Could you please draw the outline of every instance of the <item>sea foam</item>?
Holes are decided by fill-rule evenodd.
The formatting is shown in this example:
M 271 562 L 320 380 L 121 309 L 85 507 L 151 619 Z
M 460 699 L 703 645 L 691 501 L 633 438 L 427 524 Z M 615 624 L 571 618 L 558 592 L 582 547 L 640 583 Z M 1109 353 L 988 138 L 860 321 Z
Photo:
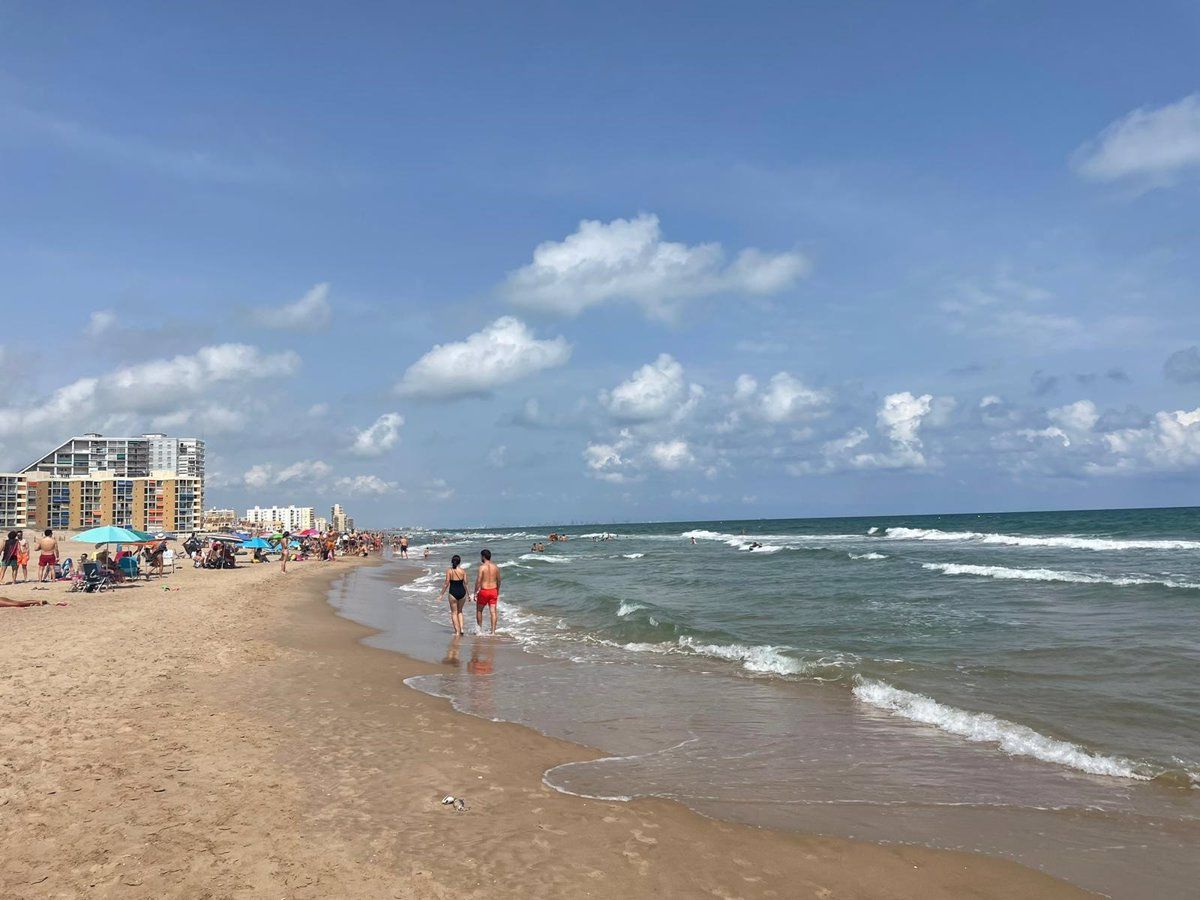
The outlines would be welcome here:
M 787 648 L 768 645 L 748 645 L 739 643 L 719 644 L 701 642 L 690 636 L 684 635 L 675 640 L 656 643 L 634 642 L 616 645 L 627 651 L 641 653 L 681 654 L 739 663 L 744 670 L 759 674 L 794 675 L 804 673 L 808 668 L 806 664 L 786 654 Z M 612 643 L 601 639 L 600 643 Z
M 928 541 L 967 541 L 986 544 L 1105 551 L 1136 550 L 1200 550 L 1200 541 L 1169 539 L 1121 539 L 1069 536 L 1012 535 L 999 533 L 984 533 L 967 531 L 949 532 L 936 529 L 925 529 L 898 527 L 888 527 L 883 536 L 892 539 Z
M 1024 726 L 984 713 L 974 713 L 943 704 L 927 696 L 903 690 L 883 682 L 859 678 L 852 692 L 860 701 L 908 719 L 935 727 L 973 742 L 994 743 L 1008 755 L 1029 757 L 1068 767 L 1091 774 L 1145 780 L 1150 778 L 1133 761 L 1093 753 L 1073 743 L 1049 737 Z
M 921 565 L 925 570 L 938 571 L 948 575 L 961 575 L 987 577 L 998 579 L 1093 584 L 1106 584 L 1118 586 L 1152 585 L 1178 589 L 1200 590 L 1200 584 L 1159 579 L 1140 576 L 1112 576 L 1037 568 L 1025 569 L 1000 566 L 942 563 L 926 563 Z

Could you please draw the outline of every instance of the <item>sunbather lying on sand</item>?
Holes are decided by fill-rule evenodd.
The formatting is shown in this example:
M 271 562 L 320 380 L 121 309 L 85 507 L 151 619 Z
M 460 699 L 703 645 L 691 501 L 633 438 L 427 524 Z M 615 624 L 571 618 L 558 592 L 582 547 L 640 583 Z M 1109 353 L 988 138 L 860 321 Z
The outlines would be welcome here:
M 0 597 L 0 608 L 19 608 L 35 606 L 46 605 L 48 601 L 42 600 L 13 600 L 8 598 Z

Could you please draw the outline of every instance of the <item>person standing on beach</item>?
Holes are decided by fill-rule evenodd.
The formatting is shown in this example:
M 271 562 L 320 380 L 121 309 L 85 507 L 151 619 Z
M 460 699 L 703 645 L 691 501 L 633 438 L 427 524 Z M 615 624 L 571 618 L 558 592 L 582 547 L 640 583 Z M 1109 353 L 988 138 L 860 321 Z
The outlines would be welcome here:
M 442 590 L 438 596 L 439 602 L 443 594 L 449 594 L 449 599 L 452 627 L 457 636 L 462 636 L 464 632 L 463 611 L 467 593 L 466 586 L 467 573 L 461 567 L 461 557 L 456 554 L 451 558 L 451 566 L 446 572 L 444 584 Z
M 0 558 L 3 568 L 0 572 L 0 584 L 3 583 L 4 576 L 12 572 L 12 583 L 16 584 L 18 565 L 18 540 L 16 531 L 9 531 Z
M 53 581 L 55 569 L 59 559 L 59 550 L 57 541 L 53 536 L 52 529 L 46 527 L 43 537 L 38 541 L 39 559 L 39 581 Z
M 407 536 L 401 536 L 400 541 L 400 550 L 402 558 L 408 558 L 408 554 L 409 542 Z
M 290 532 L 285 531 L 282 535 L 281 546 L 281 572 L 286 573 L 287 569 L 287 564 L 290 554 Z
M 477 624 L 482 630 L 483 624 L 483 609 L 490 606 L 490 633 L 495 635 L 498 619 L 498 600 L 502 577 L 499 569 L 491 560 L 491 550 L 484 548 L 481 552 L 481 562 L 476 575 L 474 590 Z
M 17 556 L 19 568 L 19 575 L 22 582 L 28 581 L 28 565 L 30 557 L 30 549 L 29 544 L 22 531 L 17 531 L 17 537 L 18 543 Z

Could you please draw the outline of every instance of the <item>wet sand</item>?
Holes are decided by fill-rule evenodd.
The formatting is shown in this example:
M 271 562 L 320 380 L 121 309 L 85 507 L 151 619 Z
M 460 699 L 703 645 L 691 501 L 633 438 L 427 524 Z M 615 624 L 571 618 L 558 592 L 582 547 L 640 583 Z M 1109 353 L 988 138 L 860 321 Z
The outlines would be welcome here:
M 0 818 L 7 851 L 0 865 L 0 895 L 18 897 L 638 897 L 655 895 L 733 897 L 1074 897 L 1084 892 L 1016 864 L 972 854 L 820 838 L 715 822 L 667 801 L 606 802 L 561 795 L 541 783 L 547 768 L 595 754 L 518 726 L 486 721 L 454 712 L 447 702 L 403 686 L 403 678 L 440 669 L 360 642 L 372 632 L 335 615 L 326 600 L 329 583 L 361 563 L 297 564 L 284 576 L 274 564 L 224 572 L 181 570 L 167 579 L 99 596 L 6 587 L 0 596 L 41 597 L 71 605 L 0 611 L 6 642 L 0 669 L 4 763 L 0 777 Z M 467 798 L 468 810 L 456 813 L 439 802 L 446 793 Z

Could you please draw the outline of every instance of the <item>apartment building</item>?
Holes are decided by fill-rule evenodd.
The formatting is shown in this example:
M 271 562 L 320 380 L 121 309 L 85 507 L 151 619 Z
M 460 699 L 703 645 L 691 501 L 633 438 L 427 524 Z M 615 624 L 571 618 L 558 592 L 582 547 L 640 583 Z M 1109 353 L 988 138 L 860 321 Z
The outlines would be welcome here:
M 274 506 L 270 507 L 261 507 L 257 506 L 246 511 L 245 521 L 257 528 L 271 529 L 295 533 L 314 528 L 315 508 L 290 505 L 286 507 Z
M 348 518 L 343 508 L 340 504 L 335 504 L 331 507 L 330 520 L 330 524 L 335 531 L 341 533 L 348 531 Z
M 19 473 L 0 473 L 0 529 L 8 530 L 28 528 L 27 512 L 28 508 L 26 477 Z
M 21 473 L 19 477 L 25 484 L 25 527 L 75 531 L 102 525 L 114 525 L 153 533 L 164 532 L 187 533 L 199 529 L 202 519 L 202 480 L 194 477 L 120 477 L 107 472 L 99 472 L 89 476 L 61 478 Z M 0 475 L 0 491 L 4 487 Z
M 235 509 L 223 508 L 211 508 L 204 511 L 202 525 L 204 531 L 215 531 L 230 530 L 236 528 L 239 523 L 239 518 Z
M 132 479 L 150 477 L 164 478 L 179 477 L 198 479 L 202 488 L 205 475 L 205 442 L 196 438 L 176 438 L 157 433 L 150 433 L 137 437 L 107 437 L 97 433 L 88 433 L 70 439 L 22 470 L 22 474 L 44 476 L 60 479 L 105 476 Z

